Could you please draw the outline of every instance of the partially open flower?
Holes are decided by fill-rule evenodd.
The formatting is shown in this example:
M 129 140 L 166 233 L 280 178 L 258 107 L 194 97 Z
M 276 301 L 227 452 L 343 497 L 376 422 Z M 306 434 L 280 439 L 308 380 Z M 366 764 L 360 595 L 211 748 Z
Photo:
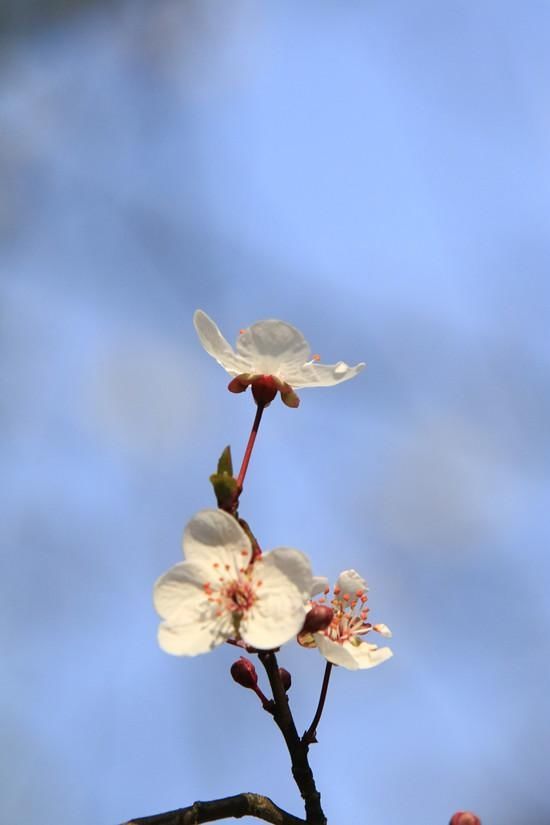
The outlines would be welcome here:
M 200 309 L 194 313 L 194 324 L 203 347 L 233 378 L 228 387 L 233 392 L 243 392 L 250 385 L 256 401 L 265 405 L 271 402 L 279 391 L 286 406 L 296 407 L 300 404 L 294 389 L 317 386 L 332 386 L 354 377 L 366 366 L 363 362 L 352 367 L 341 360 L 333 365 L 320 364 L 318 356 L 311 356 L 310 348 L 302 333 L 286 322 L 272 319 L 258 322 L 243 331 L 237 340 L 235 350 L 226 340 L 213 320 Z
M 367 621 L 368 609 L 366 605 L 367 599 L 367 587 L 363 578 L 354 570 L 346 570 L 341 573 L 334 588 L 332 600 L 327 599 L 329 588 L 325 586 L 324 595 L 312 603 L 312 608 L 306 619 L 305 625 L 298 637 L 299 643 L 306 647 L 317 647 L 321 653 L 329 662 L 353 670 L 374 667 L 393 656 L 391 649 L 366 642 L 364 638 L 372 629 L 384 637 L 391 637 L 391 633 L 386 625 L 380 624 L 373 625 Z M 331 620 L 325 627 L 308 629 L 309 614 L 321 607 L 330 607 L 332 614 Z
M 251 541 L 236 519 L 224 511 L 208 509 L 196 514 L 186 526 L 183 541 L 185 561 L 178 563 L 156 582 L 154 590 L 154 605 L 163 620 L 159 628 L 159 644 L 166 652 L 176 655 L 194 655 L 207 652 L 230 638 L 242 641 L 255 648 L 265 650 L 277 647 L 293 638 L 301 630 L 308 608 L 313 579 L 309 559 L 298 550 L 282 547 L 254 559 Z

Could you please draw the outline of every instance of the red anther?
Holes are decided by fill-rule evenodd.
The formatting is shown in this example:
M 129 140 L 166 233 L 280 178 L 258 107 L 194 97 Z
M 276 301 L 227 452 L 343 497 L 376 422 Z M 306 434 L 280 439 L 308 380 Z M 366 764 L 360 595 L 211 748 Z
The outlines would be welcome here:
M 301 633 L 314 633 L 325 629 L 331 624 L 334 614 L 334 612 L 332 608 L 326 605 L 315 604 L 311 609 L 306 617 Z
M 292 682 L 291 676 L 290 672 L 285 669 L 286 668 L 279 667 L 279 673 L 283 687 L 286 693 L 290 689 Z
M 255 690 L 257 685 L 258 680 L 256 670 L 252 662 L 245 657 L 241 657 L 236 661 L 234 662 L 230 669 L 231 675 L 234 680 L 243 687 Z
M 478 816 L 470 812 L 456 812 L 452 817 L 450 821 L 449 825 L 481 825 L 481 821 Z

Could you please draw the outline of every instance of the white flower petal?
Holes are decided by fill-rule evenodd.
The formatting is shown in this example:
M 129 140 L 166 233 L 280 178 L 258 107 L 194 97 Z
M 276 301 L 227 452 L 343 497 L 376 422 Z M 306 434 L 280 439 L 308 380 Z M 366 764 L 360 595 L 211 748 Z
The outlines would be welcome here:
M 299 368 L 308 360 L 310 353 L 310 347 L 301 332 L 291 325 L 282 321 L 271 319 L 255 323 L 243 332 L 239 337 L 236 344 L 236 353 L 244 361 L 252 365 L 251 371 L 266 374 L 278 375 L 284 378 L 288 372 Z
M 372 629 L 377 632 L 381 635 L 386 638 L 391 638 L 392 634 L 391 630 L 386 625 L 382 623 L 377 624 L 373 625 Z
M 223 336 L 214 321 L 205 313 L 201 310 L 197 310 L 193 316 L 194 325 L 202 345 L 209 355 L 213 357 L 230 375 L 234 376 L 250 371 L 249 365 L 238 356 L 231 346 Z
M 230 616 L 217 617 L 215 605 L 209 602 L 203 587 L 203 565 L 187 562 L 180 562 L 159 578 L 154 587 L 154 602 L 156 610 L 166 621 L 160 624 L 158 635 L 158 641 L 163 650 L 174 655 L 194 655 L 205 652 L 222 643 L 231 634 L 232 626 Z
M 185 558 L 199 564 L 205 569 L 205 578 L 202 583 L 217 581 L 221 576 L 236 578 L 240 570 L 247 567 L 252 556 L 252 549 L 250 540 L 235 518 L 224 511 L 217 509 L 205 509 L 197 513 L 186 526 L 183 538 L 183 547 Z
M 355 649 L 350 654 L 354 656 L 358 669 L 367 669 L 379 665 L 393 656 L 393 653 L 389 647 L 384 647 L 380 648 L 375 645 L 364 642 L 362 642 L 356 647 L 349 642 L 345 642 L 343 646 Z
M 330 662 L 348 669 L 353 670 L 358 669 L 355 659 L 348 651 L 343 644 L 332 640 L 328 638 L 322 633 L 316 633 L 312 635 L 321 654 Z
M 245 642 L 260 649 L 268 649 L 280 646 L 298 634 L 303 625 L 312 584 L 312 578 L 310 562 L 304 554 L 290 548 L 279 548 L 255 560 L 253 567 L 252 579 L 257 601 L 243 618 L 240 627 L 240 633 Z
M 332 386 L 352 378 L 364 369 L 366 365 L 362 362 L 353 367 L 341 361 L 333 365 L 329 365 L 317 363 L 304 365 L 285 372 L 284 378 L 294 390 L 307 387 L 325 387 Z
M 366 582 L 357 571 L 351 569 L 344 571 L 340 574 L 336 583 L 336 586 L 340 588 L 340 596 L 346 594 L 355 595 L 358 590 L 367 591 L 367 586 Z
M 321 633 L 316 633 L 314 638 L 321 654 L 330 662 L 351 670 L 371 668 L 385 661 L 393 655 L 391 650 L 387 647 L 381 648 L 362 641 L 357 645 L 350 642 L 339 643 L 331 640 Z
M 208 603 L 203 586 L 204 581 L 202 567 L 188 562 L 180 562 L 174 566 L 155 582 L 153 598 L 155 608 L 162 618 L 177 621 L 191 621 L 200 617 Z
M 184 624 L 161 623 L 158 630 L 158 641 L 160 646 L 164 651 L 173 655 L 183 655 L 192 656 L 207 652 L 224 642 L 231 634 L 231 625 L 224 621 L 217 620 L 213 618 L 202 622 L 194 621 Z
M 311 593 L 311 598 L 325 591 L 326 588 L 329 587 L 329 582 L 328 578 L 324 577 L 314 576 L 313 581 Z
M 293 548 L 285 547 L 280 547 L 260 557 L 254 564 L 252 570 L 252 577 L 253 581 L 263 580 L 266 586 L 272 586 L 279 583 L 287 583 L 297 590 L 304 603 L 308 601 L 311 593 L 313 579 L 310 559 L 303 553 Z

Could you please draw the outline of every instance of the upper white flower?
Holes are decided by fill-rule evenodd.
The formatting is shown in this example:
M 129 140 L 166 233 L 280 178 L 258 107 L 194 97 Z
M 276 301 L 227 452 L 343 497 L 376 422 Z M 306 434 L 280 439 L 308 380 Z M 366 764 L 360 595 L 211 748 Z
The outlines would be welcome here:
M 354 377 L 366 366 L 363 362 L 352 367 L 342 361 L 332 365 L 320 364 L 317 356 L 312 357 L 309 345 L 300 331 L 286 322 L 272 319 L 257 322 L 241 332 L 234 348 L 228 343 L 213 320 L 200 309 L 194 313 L 194 324 L 203 347 L 236 381 L 231 382 L 230 387 L 233 391 L 243 390 L 256 379 L 270 377 L 275 379 L 275 392 L 280 389 L 283 400 L 291 406 L 298 406 L 295 394 L 284 400 L 289 390 L 315 386 L 331 386 Z
M 354 570 L 346 570 L 341 573 L 334 588 L 334 595 L 327 605 L 328 584 L 325 578 L 324 595 L 315 602 L 311 602 L 313 607 L 317 604 L 330 606 L 333 611 L 332 621 L 325 629 L 311 633 L 306 632 L 299 635 L 299 642 L 306 647 L 317 647 L 323 656 L 330 662 L 351 670 L 362 669 L 373 667 L 389 659 L 393 654 L 390 648 L 382 647 L 366 642 L 363 637 L 373 630 L 385 637 L 391 637 L 391 632 L 385 624 L 373 625 L 366 621 L 369 610 L 366 606 L 367 596 L 367 586 L 365 580 Z M 315 579 L 312 595 L 319 593 L 323 586 L 323 580 Z
M 308 609 L 313 579 L 309 560 L 303 553 L 291 548 L 283 547 L 262 555 L 253 561 L 253 552 L 250 540 L 235 518 L 222 510 L 206 509 L 196 514 L 185 528 L 183 542 L 185 561 L 178 563 L 157 581 L 154 588 L 154 604 L 163 621 L 160 626 L 158 636 L 159 644 L 166 652 L 177 655 L 194 655 L 209 651 L 230 638 L 239 639 L 256 648 L 271 649 L 279 646 L 296 636 L 302 627 Z

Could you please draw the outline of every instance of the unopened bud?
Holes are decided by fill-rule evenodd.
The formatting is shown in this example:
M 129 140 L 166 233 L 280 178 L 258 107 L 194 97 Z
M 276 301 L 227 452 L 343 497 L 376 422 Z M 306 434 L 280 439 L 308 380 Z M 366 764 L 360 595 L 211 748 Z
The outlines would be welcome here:
M 478 816 L 470 812 L 456 812 L 452 817 L 450 821 L 449 825 L 481 825 L 481 821 Z
M 314 633 L 325 629 L 331 624 L 334 614 L 333 608 L 326 605 L 315 604 L 307 614 L 301 633 Z
M 230 668 L 231 676 L 237 683 L 246 688 L 255 689 L 258 681 L 255 667 L 251 661 L 244 657 L 240 657 Z
M 285 669 L 286 668 L 279 667 L 279 673 L 281 680 L 283 686 L 286 693 L 290 689 L 292 682 L 291 676 L 290 672 Z

